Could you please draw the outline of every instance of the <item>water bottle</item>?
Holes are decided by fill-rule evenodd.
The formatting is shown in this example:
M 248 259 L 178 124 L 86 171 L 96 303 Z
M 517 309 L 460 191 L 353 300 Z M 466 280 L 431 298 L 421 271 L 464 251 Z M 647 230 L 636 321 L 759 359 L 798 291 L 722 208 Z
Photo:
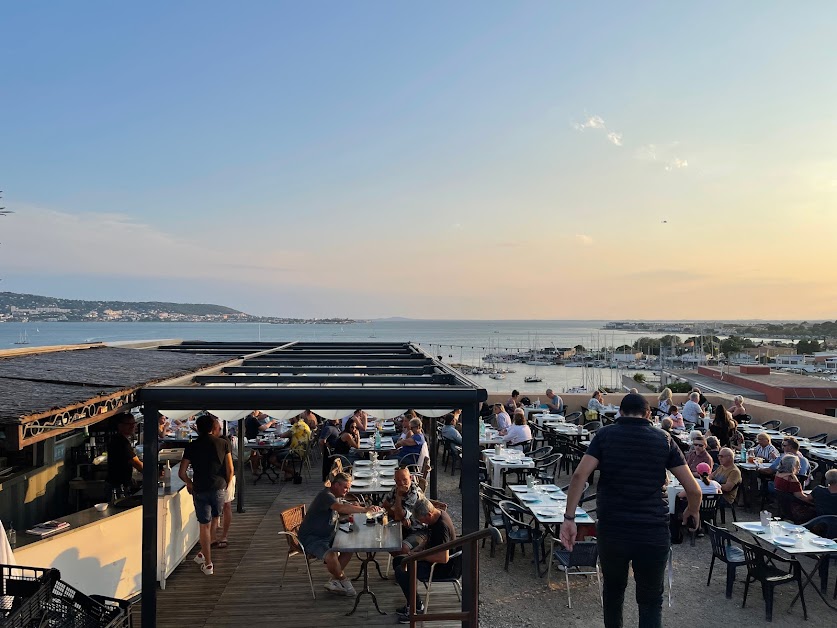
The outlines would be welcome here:
M 480 438 L 484 438 L 485 436 L 486 430 L 486 426 L 484 421 L 481 417 L 479 420 L 479 432 Z
M 746 449 L 742 446 L 740 454 L 740 459 L 741 463 L 746 463 L 747 461 L 747 456 Z
M 111 497 L 111 504 L 116 504 L 117 500 L 118 500 L 117 489 L 113 487 Z
M 10 527 L 7 533 L 7 537 L 10 546 L 13 550 L 16 546 L 16 532 L 13 526 L 13 522 L 10 521 Z
M 375 435 L 375 449 L 380 449 L 381 447 L 381 437 L 380 432 L 376 430 Z
M 535 406 L 538 408 L 540 408 L 541 404 L 539 397 L 535 399 L 537 400 L 536 401 Z
M 162 481 L 164 489 L 171 486 L 171 470 L 170 463 L 168 460 L 165 467 L 163 471 Z

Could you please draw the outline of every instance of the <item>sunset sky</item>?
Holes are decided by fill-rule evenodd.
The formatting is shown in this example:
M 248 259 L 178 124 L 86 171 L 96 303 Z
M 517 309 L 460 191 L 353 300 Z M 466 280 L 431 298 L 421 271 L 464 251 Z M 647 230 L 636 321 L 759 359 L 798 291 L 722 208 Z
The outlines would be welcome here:
M 0 290 L 79 298 L 213 302 L 264 315 L 513 319 L 837 319 L 837 2 L 586 3 L 540 2 L 251 2 L 97 2 L 3 3 L 0 7 L 0 188 L 11 215 L 0 218 Z

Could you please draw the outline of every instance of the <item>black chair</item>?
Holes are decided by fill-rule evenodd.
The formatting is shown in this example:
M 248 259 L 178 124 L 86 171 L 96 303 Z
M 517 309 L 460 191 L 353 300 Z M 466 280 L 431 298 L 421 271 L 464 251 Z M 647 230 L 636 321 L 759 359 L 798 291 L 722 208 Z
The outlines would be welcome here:
M 778 430 L 782 423 L 780 420 L 770 420 L 762 424 L 762 428 L 767 429 L 771 429 Z
M 716 525 L 718 507 L 718 503 L 721 496 L 719 495 L 703 494 L 699 514 L 700 514 L 701 526 L 705 528 L 706 524 L 710 523 Z M 699 530 L 690 530 L 691 545 L 694 546 Z
M 602 421 L 591 421 L 584 425 L 585 429 L 592 433 L 596 431 L 602 427 Z
M 807 621 L 807 608 L 805 603 L 802 582 L 802 570 L 798 560 L 785 558 L 762 547 L 741 541 L 743 547 L 748 575 L 746 579 L 742 607 L 745 607 L 750 584 L 757 581 L 761 583 L 763 597 L 765 601 L 765 611 L 767 621 L 772 621 L 774 594 L 774 587 L 796 582 L 799 593 L 799 598 L 802 604 L 804 617 Z M 779 568 L 778 564 L 788 564 L 788 571 Z
M 534 476 L 539 482 L 552 484 L 558 476 L 560 462 L 563 456 L 559 453 L 550 455 L 535 462 Z
M 528 422 L 529 427 L 532 434 L 533 446 L 539 448 L 543 447 L 546 442 L 546 434 L 544 429 L 540 426 L 533 422 Z
M 505 500 L 498 503 L 502 514 L 504 527 L 506 531 L 507 548 L 504 569 L 508 571 L 509 562 L 513 560 L 516 545 L 521 545 L 521 551 L 525 557 L 525 545 L 531 544 L 533 550 L 536 576 L 541 578 L 540 562 L 543 551 L 543 533 L 537 526 L 534 516 L 528 511 L 512 501 Z
M 828 433 L 821 433 L 814 436 L 809 437 L 808 440 L 811 442 L 823 443 L 823 444 L 827 442 L 828 437 Z
M 553 562 L 559 563 L 563 568 L 565 575 L 566 587 L 568 599 L 568 608 L 572 608 L 571 601 L 569 575 L 595 575 L 598 583 L 600 598 L 602 603 L 602 591 L 601 576 L 598 561 L 598 546 L 596 542 L 576 542 L 571 551 L 564 549 L 554 536 L 550 541 L 550 552 L 547 570 L 548 585 L 551 589 L 551 571 Z M 554 548 L 557 543 L 560 549 Z
M 797 426 L 790 426 L 785 428 L 784 427 L 781 431 L 785 434 L 789 436 L 797 436 L 799 433 L 801 428 Z
M 501 500 L 496 497 L 485 493 L 481 491 L 480 496 L 485 520 L 484 529 L 492 526 L 499 529 L 504 529 L 504 521 L 499 506 Z M 490 556 L 493 557 L 495 553 L 495 541 L 492 534 L 490 542 Z M 484 537 L 481 545 L 484 549 L 486 540 Z
M 544 446 L 530 452 L 529 457 L 536 461 L 540 459 L 544 458 L 552 454 L 553 448 L 552 446 Z
M 456 444 L 451 441 L 448 446 L 449 448 L 449 459 L 451 463 L 451 475 L 454 475 L 457 467 L 457 461 L 459 464 L 460 469 L 462 465 L 462 447 Z
M 718 501 L 721 523 L 726 524 L 726 510 L 729 509 L 732 514 L 732 520 L 737 522 L 737 514 L 735 508 L 735 501 L 729 502 L 722 496 Z M 733 489 L 729 492 L 735 493 L 737 499 L 737 492 L 741 486 L 741 481 L 733 487 Z
M 590 484 L 589 482 L 585 482 L 585 484 L 581 494 L 581 499 L 579 505 L 585 501 L 586 501 L 585 497 L 588 490 L 589 490 Z M 566 494 L 569 489 L 570 485 L 568 484 L 564 486 L 559 488 Z
M 565 416 L 565 423 L 574 424 L 578 424 L 580 420 L 583 420 L 583 416 L 582 412 L 574 412 Z
M 829 446 L 837 446 L 837 439 L 833 439 L 833 440 L 827 442 L 826 444 Z
M 820 467 L 820 463 L 816 461 L 809 460 L 809 467 L 808 478 L 813 486 L 814 480 L 814 476 Z M 804 488 L 805 484 L 800 478 L 800 482 Z M 803 476 L 798 476 L 801 478 Z
M 812 532 L 824 538 L 832 539 L 837 538 L 837 515 L 822 515 L 814 518 L 802 524 L 806 528 Z M 821 582 L 820 590 L 824 593 L 827 591 L 828 584 L 829 566 L 832 561 L 837 561 L 837 554 L 831 553 L 825 555 L 820 563 L 819 571 Z M 833 597 L 837 599 L 837 581 L 835 581 L 835 588 Z
M 740 424 L 747 424 L 751 423 L 753 417 L 749 414 L 742 414 L 744 415 L 739 415 L 735 417 L 736 421 Z
M 706 529 L 712 545 L 712 557 L 706 586 L 710 584 L 716 558 L 727 565 L 726 589 L 726 597 L 731 598 L 737 568 L 746 565 L 743 549 L 739 545 L 742 541 L 726 530 L 706 523 Z

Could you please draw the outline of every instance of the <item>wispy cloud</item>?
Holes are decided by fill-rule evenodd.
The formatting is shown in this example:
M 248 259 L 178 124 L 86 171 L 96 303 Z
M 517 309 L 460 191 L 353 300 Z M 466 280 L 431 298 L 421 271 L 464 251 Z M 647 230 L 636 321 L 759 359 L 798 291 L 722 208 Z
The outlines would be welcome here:
M 582 131 L 586 129 L 605 129 L 606 127 L 604 120 L 600 116 L 594 115 L 588 117 L 585 121 L 580 123 L 576 121 L 573 125 L 577 130 Z
M 675 151 L 679 145 L 679 142 L 673 142 L 666 145 L 648 144 L 641 146 L 634 151 L 634 156 L 637 160 L 654 163 L 662 163 L 664 170 L 669 172 L 686 168 L 689 166 L 688 161 L 675 153 Z
M 588 115 L 584 121 L 580 122 L 573 122 L 572 127 L 581 132 L 588 130 L 601 131 L 605 133 L 608 141 L 617 146 L 622 146 L 622 140 L 623 136 L 621 132 L 618 132 L 608 128 L 603 118 L 597 115 Z
M 575 234 L 575 240 L 584 246 L 592 246 L 594 242 L 592 237 L 588 235 L 584 234 Z
M 688 163 L 687 160 L 674 157 L 666 163 L 665 168 L 666 171 L 671 171 L 676 169 L 680 169 L 688 167 Z

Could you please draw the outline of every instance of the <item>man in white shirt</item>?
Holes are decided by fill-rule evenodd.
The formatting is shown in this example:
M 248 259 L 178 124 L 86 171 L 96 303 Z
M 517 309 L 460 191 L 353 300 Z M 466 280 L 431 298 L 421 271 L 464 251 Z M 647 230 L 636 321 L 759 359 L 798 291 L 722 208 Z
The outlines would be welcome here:
M 701 408 L 699 403 L 700 394 L 697 392 L 692 392 L 689 396 L 689 400 L 684 405 L 681 411 L 684 421 L 694 424 L 698 424 L 706 415 L 704 411 Z

